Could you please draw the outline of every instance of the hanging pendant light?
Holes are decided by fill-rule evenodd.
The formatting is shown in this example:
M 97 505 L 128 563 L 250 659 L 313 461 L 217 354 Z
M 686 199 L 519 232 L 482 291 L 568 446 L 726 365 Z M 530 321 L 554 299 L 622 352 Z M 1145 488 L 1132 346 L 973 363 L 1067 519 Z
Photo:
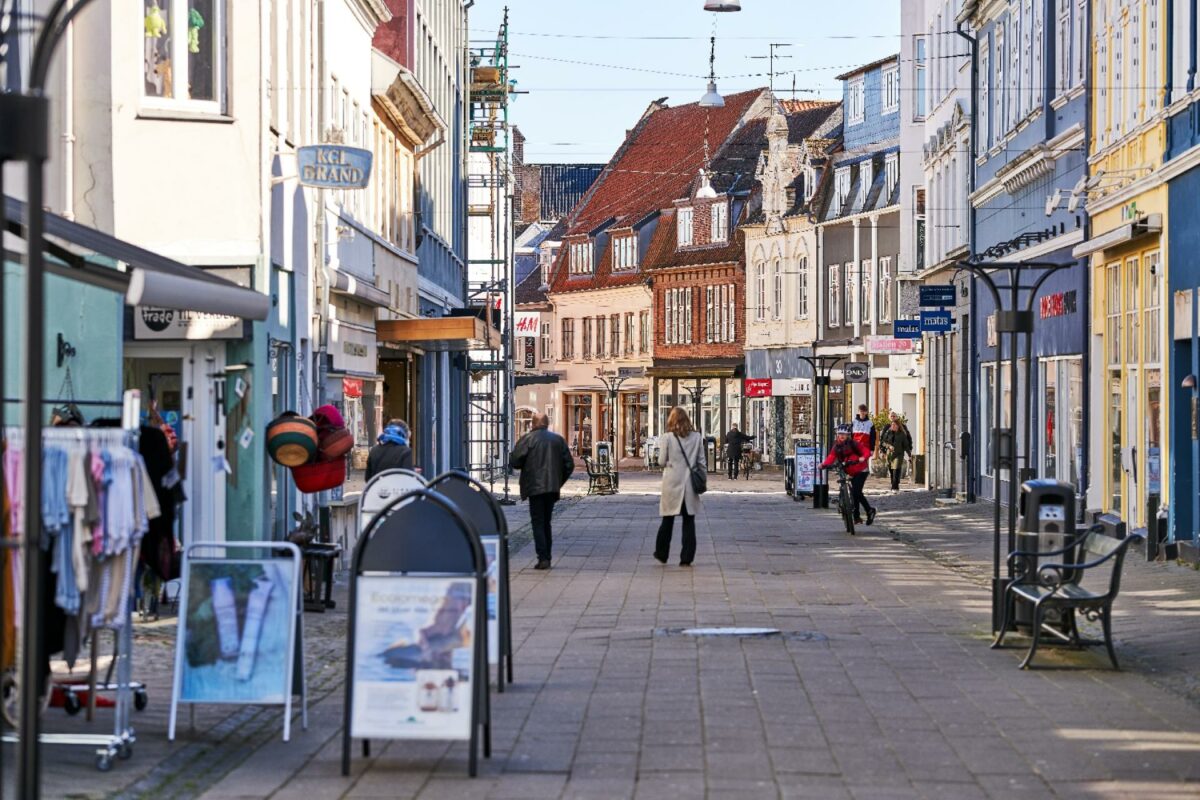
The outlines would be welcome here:
M 711 183 L 709 173 L 706 169 L 701 169 L 699 173 L 701 180 L 701 185 L 696 194 L 696 198 L 709 199 L 716 198 L 717 194 Z
M 722 96 L 718 93 L 715 78 L 715 35 L 710 40 L 710 73 L 707 85 L 707 90 L 698 103 L 699 106 L 705 108 L 723 108 L 725 104 Z
M 741 5 L 739 0 L 706 0 L 704 6 L 704 10 L 712 12 L 736 12 L 741 10 Z

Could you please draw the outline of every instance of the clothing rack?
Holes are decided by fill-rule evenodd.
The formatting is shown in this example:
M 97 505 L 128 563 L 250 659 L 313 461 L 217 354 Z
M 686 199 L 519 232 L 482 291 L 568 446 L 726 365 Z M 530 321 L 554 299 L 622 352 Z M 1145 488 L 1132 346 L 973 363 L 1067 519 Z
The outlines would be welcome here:
M 89 690 L 89 707 L 95 703 L 95 691 L 115 691 L 113 734 L 55 733 L 40 733 L 37 740 L 42 744 L 96 747 L 95 766 L 100 771 L 110 771 L 116 758 L 126 759 L 132 756 L 136 735 L 131 722 L 135 691 L 138 696 L 137 705 L 145 706 L 144 685 L 132 680 L 133 623 L 132 594 L 135 582 L 131 575 L 130 590 L 120 602 L 121 609 L 119 618 L 91 628 L 92 652 L 88 682 L 55 684 L 49 676 L 45 686 L 47 695 L 57 687 L 68 693 Z M 42 428 L 41 445 L 81 443 L 104 446 L 125 446 L 137 453 L 137 421 L 140 410 L 140 394 L 128 391 L 123 402 L 88 401 L 69 401 L 81 405 L 124 407 L 123 428 Z M 96 640 L 101 630 L 113 630 L 115 641 L 113 661 L 103 684 L 96 683 Z M 25 428 L 5 425 L 2 438 L 12 446 L 25 443 Z M 18 689 L 22 703 L 37 702 L 36 689 L 21 685 Z M 21 731 L 3 733 L 2 740 L 7 743 L 21 742 Z M 28 631 L 23 627 L 18 634 L 25 646 L 29 646 Z M 4 540 L 5 547 L 13 549 L 21 539 Z M 35 576 L 23 575 L 23 583 L 29 584 Z M 28 544 L 27 533 L 22 531 L 22 539 Z M 131 544 L 126 557 L 133 558 Z M 136 564 L 130 563 L 129 569 L 136 569 Z M 110 682 L 115 670 L 116 682 Z

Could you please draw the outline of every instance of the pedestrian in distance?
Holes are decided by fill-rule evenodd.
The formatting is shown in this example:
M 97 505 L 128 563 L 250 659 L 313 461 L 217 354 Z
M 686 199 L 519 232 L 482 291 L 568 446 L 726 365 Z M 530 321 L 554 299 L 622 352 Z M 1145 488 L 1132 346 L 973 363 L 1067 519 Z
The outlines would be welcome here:
M 743 444 L 751 442 L 755 437 L 744 434 L 739 429 L 735 422 L 725 437 L 725 446 L 728 478 L 737 480 L 739 473 L 739 468 L 743 451 Z
M 376 475 L 384 471 L 397 468 L 412 469 L 414 465 L 413 454 L 411 446 L 411 432 L 407 423 L 399 419 L 390 419 L 378 439 L 376 446 L 372 447 L 368 455 L 365 478 L 368 482 Z
M 694 429 L 689 416 L 683 408 L 677 406 L 670 411 L 667 423 L 667 434 L 661 448 L 662 477 L 660 512 L 662 519 L 657 535 L 654 557 L 664 565 L 668 561 L 675 517 L 682 514 L 682 541 L 680 555 L 680 566 L 690 566 L 694 559 L 696 547 L 695 516 L 701 509 L 701 500 L 693 485 L 692 470 L 696 467 L 706 473 L 703 439 Z
M 881 446 L 887 459 L 892 491 L 898 492 L 900 488 L 900 481 L 905 461 L 912 449 L 912 440 L 907 430 L 897 418 L 893 417 L 892 421 L 881 437 Z
M 866 511 L 866 524 L 873 524 L 877 510 L 871 506 L 865 496 L 864 490 L 866 481 L 869 475 L 869 466 L 871 451 L 867 449 L 854 437 L 851 425 L 842 424 L 837 427 L 835 441 L 827 457 L 819 467 L 826 470 L 837 464 L 842 465 L 851 481 L 853 503 L 854 503 L 855 522 L 862 524 L 863 520 L 859 513 L 860 507 Z
M 877 432 L 872 418 L 866 405 L 862 404 L 858 407 L 858 411 L 852 422 L 852 434 L 854 439 L 873 453 L 877 446 Z
M 563 437 L 549 430 L 549 417 L 544 414 L 535 414 L 532 420 L 532 429 L 518 441 L 510 456 L 510 465 L 520 471 L 519 485 L 521 498 L 528 499 L 537 559 L 536 570 L 550 570 L 552 554 L 552 518 L 554 506 L 559 499 L 561 488 L 575 469 L 574 460 Z

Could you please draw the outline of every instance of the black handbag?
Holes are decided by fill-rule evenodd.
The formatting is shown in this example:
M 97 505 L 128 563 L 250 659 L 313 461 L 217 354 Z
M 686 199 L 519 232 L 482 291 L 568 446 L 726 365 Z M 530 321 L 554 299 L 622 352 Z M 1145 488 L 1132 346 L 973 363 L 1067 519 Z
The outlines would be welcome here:
M 703 495 L 707 490 L 707 472 L 702 467 L 698 459 L 689 465 L 690 479 L 692 487 L 697 495 Z M 682 442 L 678 434 L 674 434 L 686 462 L 687 457 Z

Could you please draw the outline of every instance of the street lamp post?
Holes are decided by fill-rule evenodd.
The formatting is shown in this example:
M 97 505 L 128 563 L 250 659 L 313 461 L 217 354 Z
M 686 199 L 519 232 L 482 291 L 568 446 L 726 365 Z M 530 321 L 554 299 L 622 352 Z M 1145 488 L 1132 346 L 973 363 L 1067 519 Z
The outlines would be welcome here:
M 597 370 L 596 377 L 604 386 L 609 396 L 610 401 L 609 418 L 609 442 L 612 461 L 612 479 L 614 491 L 619 489 L 619 454 L 616 447 L 616 437 L 615 433 L 618 395 L 621 387 L 631 376 L 618 373 L 608 374 Z
M 818 459 L 823 459 L 826 442 L 833 437 L 828 430 L 832 418 L 828 411 L 828 398 L 832 372 L 836 364 L 844 359 L 840 356 L 821 355 L 807 356 L 798 356 L 813 369 L 813 436 Z M 814 475 L 813 498 L 813 508 L 829 508 L 829 503 L 827 478 L 823 470 L 817 469 Z

